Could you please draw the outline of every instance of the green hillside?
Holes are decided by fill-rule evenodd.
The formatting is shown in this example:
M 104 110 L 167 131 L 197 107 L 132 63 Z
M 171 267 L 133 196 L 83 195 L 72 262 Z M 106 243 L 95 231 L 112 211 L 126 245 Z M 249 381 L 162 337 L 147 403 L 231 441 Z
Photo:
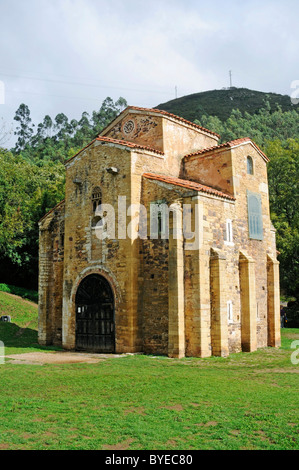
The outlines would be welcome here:
M 268 93 L 250 90 L 245 88 L 230 88 L 232 89 L 213 90 L 189 95 L 175 99 L 165 103 L 160 104 L 155 108 L 167 111 L 191 121 L 198 119 L 203 115 L 211 115 L 216 116 L 223 121 L 228 119 L 233 109 L 239 109 L 242 113 L 247 112 L 250 114 L 254 114 L 264 107 L 265 102 L 269 101 L 272 111 L 276 110 L 278 104 L 282 109 L 282 111 L 289 111 L 298 108 L 291 103 L 290 96 L 273 93 Z
M 38 347 L 37 340 L 38 314 L 38 305 L 15 295 L 0 291 L 0 316 L 10 315 L 11 319 L 11 323 L 4 322 L 0 322 L 0 340 L 4 343 L 6 354 L 11 354 L 23 352 L 33 351 Z

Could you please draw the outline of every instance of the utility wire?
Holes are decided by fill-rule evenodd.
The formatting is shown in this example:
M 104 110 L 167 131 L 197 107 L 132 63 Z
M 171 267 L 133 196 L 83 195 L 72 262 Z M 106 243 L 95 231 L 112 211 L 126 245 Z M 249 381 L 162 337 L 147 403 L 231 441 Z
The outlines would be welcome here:
M 115 89 L 127 91 L 132 91 L 142 93 L 146 93 L 151 92 L 149 93 L 163 94 L 167 94 L 171 95 L 172 94 L 166 91 L 148 90 L 139 90 L 135 88 L 120 87 L 95 84 L 89 84 L 81 82 L 77 82 L 61 80 L 56 80 L 47 78 L 43 78 L 21 75 L 4 73 L 0 71 L 0 77 L 3 76 L 18 78 L 29 80 L 44 81 L 52 83 L 58 83 L 70 85 L 76 85 L 95 88 Z

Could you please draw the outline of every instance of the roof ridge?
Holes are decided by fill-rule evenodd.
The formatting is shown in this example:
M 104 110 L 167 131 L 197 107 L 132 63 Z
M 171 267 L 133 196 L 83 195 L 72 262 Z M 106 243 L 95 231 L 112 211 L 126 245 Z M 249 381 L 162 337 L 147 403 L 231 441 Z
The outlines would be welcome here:
M 193 181 L 171 176 L 152 173 L 147 172 L 142 175 L 146 178 L 151 179 L 179 186 L 194 190 L 203 192 L 214 195 L 220 197 L 232 200 L 236 200 L 233 196 L 225 193 L 209 186 Z

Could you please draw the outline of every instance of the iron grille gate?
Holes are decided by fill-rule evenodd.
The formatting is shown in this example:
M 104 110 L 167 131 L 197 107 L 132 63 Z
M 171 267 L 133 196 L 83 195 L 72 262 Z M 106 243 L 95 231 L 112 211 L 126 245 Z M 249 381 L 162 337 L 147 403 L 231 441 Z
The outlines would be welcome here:
M 112 290 L 107 280 L 99 275 L 93 274 L 84 278 L 79 287 L 76 296 L 76 349 L 81 350 L 95 352 L 102 352 L 111 353 L 115 351 L 114 304 L 114 298 Z

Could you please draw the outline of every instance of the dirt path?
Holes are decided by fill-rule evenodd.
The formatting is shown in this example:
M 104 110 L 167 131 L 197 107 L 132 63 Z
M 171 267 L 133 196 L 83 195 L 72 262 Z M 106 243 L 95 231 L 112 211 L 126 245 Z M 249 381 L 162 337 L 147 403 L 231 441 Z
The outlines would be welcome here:
M 35 352 L 19 354 L 15 354 L 6 356 L 5 355 L 6 363 L 19 364 L 31 364 L 35 365 L 54 364 L 64 364 L 87 363 L 97 363 L 112 357 L 122 357 L 126 355 L 106 354 L 96 354 L 61 351 L 61 352 Z

